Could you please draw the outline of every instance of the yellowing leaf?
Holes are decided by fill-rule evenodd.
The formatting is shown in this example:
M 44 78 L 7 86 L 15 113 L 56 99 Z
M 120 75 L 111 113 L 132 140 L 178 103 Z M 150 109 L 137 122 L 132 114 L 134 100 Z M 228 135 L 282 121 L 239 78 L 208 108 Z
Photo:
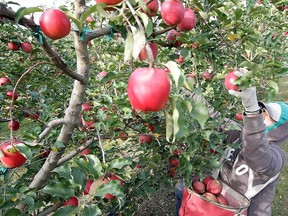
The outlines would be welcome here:
M 227 38 L 231 41 L 233 41 L 238 38 L 238 36 L 234 34 L 230 33 L 231 34 L 228 34 Z

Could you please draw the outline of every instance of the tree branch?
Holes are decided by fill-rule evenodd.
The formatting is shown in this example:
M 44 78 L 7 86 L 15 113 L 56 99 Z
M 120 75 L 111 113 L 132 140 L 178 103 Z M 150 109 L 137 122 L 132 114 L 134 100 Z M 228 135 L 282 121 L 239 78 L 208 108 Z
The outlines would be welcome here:
M 59 160 L 56 166 L 57 167 L 61 166 L 62 165 L 69 160 L 75 156 L 80 153 L 93 144 L 95 140 L 97 140 L 95 137 L 94 139 L 88 140 L 84 145 L 80 146 L 74 150 L 69 153 Z
M 38 140 L 36 141 L 34 141 L 34 143 L 37 142 L 39 142 L 47 136 L 49 132 L 50 132 L 52 128 L 60 125 L 65 124 L 65 120 L 64 118 L 62 119 L 56 119 L 49 122 L 46 127 L 43 131 L 39 136 Z
M 55 66 L 60 69 L 64 73 L 72 78 L 77 80 L 83 84 L 86 84 L 88 80 L 87 79 L 86 77 L 71 70 L 67 65 L 52 48 L 48 43 L 47 41 L 43 36 L 42 44 L 39 42 L 51 61 L 52 61 Z M 4 4 L 0 3 L 0 16 L 2 16 L 10 20 L 14 20 L 16 13 L 13 11 L 7 8 Z M 36 31 L 37 27 L 37 25 L 31 20 L 24 17 L 18 21 L 20 25 L 24 26 L 34 32 Z
M 104 27 L 106 28 L 101 28 L 93 30 L 91 33 L 87 33 L 85 36 L 85 38 L 83 42 L 87 42 L 94 39 L 102 36 L 107 35 L 111 33 L 111 28 L 109 27 Z
M 58 203 L 44 210 L 36 215 L 37 216 L 44 216 L 48 215 L 53 212 L 56 211 L 60 206 L 61 208 L 61 203 Z

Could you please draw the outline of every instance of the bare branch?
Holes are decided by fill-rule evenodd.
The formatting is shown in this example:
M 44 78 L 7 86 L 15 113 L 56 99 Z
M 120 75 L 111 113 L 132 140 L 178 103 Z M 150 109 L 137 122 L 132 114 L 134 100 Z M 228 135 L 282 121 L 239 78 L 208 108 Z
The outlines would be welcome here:
M 46 53 L 55 66 L 60 69 L 64 73 L 72 78 L 77 80 L 83 84 L 86 84 L 88 80 L 87 79 L 86 77 L 71 70 L 67 65 L 52 48 L 48 43 L 46 39 L 43 36 L 43 41 L 42 39 L 43 44 L 40 43 L 43 49 Z M 8 19 L 13 20 L 14 20 L 15 16 L 15 12 L 7 8 L 6 7 L 5 5 L 0 3 L 0 16 L 2 16 Z M 24 17 L 25 18 L 20 19 L 19 24 L 26 27 L 34 32 L 37 30 L 37 26 L 34 22 L 33 20 L 28 19 Z
M 91 33 L 87 33 L 85 36 L 85 40 L 82 42 L 87 42 L 96 38 L 106 35 L 111 33 L 111 28 L 109 27 L 104 27 L 106 28 L 101 28 L 93 30 Z
M 56 166 L 56 167 L 60 166 L 75 156 L 80 153 L 93 144 L 95 140 L 97 140 L 95 137 L 94 139 L 88 140 L 84 145 L 80 146 L 74 150 L 69 153 L 59 160 Z
M 47 124 L 47 125 L 43 132 L 39 135 L 39 137 L 37 141 L 33 141 L 35 142 L 39 142 L 46 137 L 51 130 L 53 128 L 57 126 L 65 124 L 65 119 L 56 119 L 51 121 Z

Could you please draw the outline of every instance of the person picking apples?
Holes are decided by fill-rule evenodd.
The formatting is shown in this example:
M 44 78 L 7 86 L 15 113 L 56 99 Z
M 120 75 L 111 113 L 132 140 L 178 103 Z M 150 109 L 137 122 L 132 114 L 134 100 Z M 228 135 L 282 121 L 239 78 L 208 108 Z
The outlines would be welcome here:
M 235 149 L 227 149 L 227 154 L 219 171 L 218 179 L 220 180 L 242 195 L 250 200 L 250 204 L 247 211 L 247 216 L 272 216 L 272 210 L 271 206 L 280 174 L 286 162 L 285 152 L 283 151 L 282 146 L 288 139 L 288 105 L 283 102 L 262 103 L 257 100 L 257 96 L 256 87 L 252 86 L 241 90 L 228 90 L 229 94 L 233 95 L 241 100 L 244 109 L 243 116 L 243 129 L 226 131 L 227 136 L 224 142 L 228 144 L 235 143 L 240 143 L 239 148 Z M 185 185 L 180 183 L 176 187 L 176 197 L 178 202 L 176 206 L 176 214 L 177 216 L 180 208 L 180 215 L 192 215 L 188 213 L 182 214 L 180 206 L 182 201 L 181 192 Z M 247 72 L 245 69 L 241 69 L 235 72 L 237 77 L 245 76 Z

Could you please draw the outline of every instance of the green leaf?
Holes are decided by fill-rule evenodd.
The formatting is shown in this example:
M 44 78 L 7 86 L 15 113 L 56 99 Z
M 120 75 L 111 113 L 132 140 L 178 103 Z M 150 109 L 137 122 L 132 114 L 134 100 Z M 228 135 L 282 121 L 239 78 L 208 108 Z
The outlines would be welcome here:
M 16 23 L 20 21 L 19 20 L 25 16 L 26 15 L 37 12 L 41 12 L 44 11 L 40 8 L 36 7 L 25 8 L 27 7 L 22 7 L 18 9 L 15 15 L 15 21 Z
M 169 143 L 169 140 L 173 133 L 173 122 L 172 115 L 171 117 L 168 111 L 165 111 L 166 127 L 166 139 Z
M 80 23 L 82 23 L 93 13 L 98 12 L 99 15 L 106 18 L 110 17 L 109 13 L 106 12 L 103 8 L 107 7 L 106 6 L 106 4 L 102 3 L 98 3 L 92 6 L 87 8 L 83 14 L 81 15 L 80 19 Z
M 184 137 L 188 128 L 187 127 L 186 118 L 184 114 L 185 112 L 185 102 L 181 101 L 176 101 L 175 105 L 173 107 L 173 125 L 174 135 L 173 142 L 174 142 L 176 138 L 180 138 Z
M 33 155 L 31 150 L 28 146 L 23 144 L 24 143 L 20 143 L 16 145 L 17 150 L 18 149 L 20 153 L 24 155 L 27 159 L 31 160 L 33 159 Z
M 247 61 L 245 61 L 241 63 L 240 66 L 241 67 L 246 67 L 255 71 L 261 71 L 262 69 L 262 65 Z
M 184 81 L 184 77 L 182 72 L 180 68 L 178 67 L 177 63 L 173 61 L 170 61 L 165 64 L 165 65 L 170 71 L 174 80 L 177 90 L 179 91 L 182 86 Z
M 10 209 L 7 211 L 6 212 L 3 216 L 16 216 L 21 215 L 21 211 L 19 209 L 13 208 L 11 209 Z
M 200 125 L 203 130 L 205 125 L 207 118 L 208 120 L 209 115 L 208 108 L 200 99 L 197 99 L 192 102 L 192 109 L 191 116 L 197 120 Z
M 34 198 L 30 196 L 27 196 L 21 201 L 27 204 L 29 206 L 33 206 L 34 204 Z
M 108 194 L 108 193 L 114 195 L 112 196 L 117 196 L 124 197 L 123 188 L 118 180 L 111 180 L 106 183 L 100 186 L 96 191 L 95 196 L 102 197 L 103 199 L 105 195 Z
M 82 29 L 82 22 L 81 24 L 80 20 L 77 19 L 71 11 L 69 11 L 66 9 L 64 10 L 63 8 L 63 10 L 68 17 L 74 22 L 80 32 Z
M 83 216 L 95 216 L 102 215 L 102 213 L 98 206 L 96 204 L 92 204 L 90 205 L 85 207 L 83 211 Z
M 279 92 L 279 88 L 277 83 L 271 80 L 270 79 L 267 83 L 269 87 L 273 88 L 277 94 Z
M 119 169 L 121 169 L 125 166 L 133 164 L 132 163 L 132 162 L 131 160 L 123 159 L 115 159 L 108 165 L 112 168 Z
M 132 55 L 134 59 L 138 58 L 140 51 L 145 47 L 146 43 L 146 37 L 144 32 L 138 29 L 134 28 L 132 28 L 133 35 L 133 39 L 134 43 L 133 44 L 133 48 Z
M 147 37 L 149 37 L 153 32 L 153 23 L 146 13 L 145 13 L 138 11 L 138 13 L 137 13 L 141 19 L 144 26 L 145 32 Z
M 78 212 L 78 208 L 74 206 L 64 206 L 60 208 L 52 215 L 55 216 L 64 216 L 62 215 L 69 216 L 76 216 L 74 215 Z
M 88 162 L 86 161 L 82 158 L 76 159 L 76 162 L 79 167 L 84 170 L 93 175 L 95 179 L 98 179 L 101 174 L 102 170 L 102 166 L 100 160 L 94 155 L 87 155 L 85 156 L 88 160 Z
M 125 41 L 124 59 L 124 61 L 130 61 L 132 59 L 132 55 L 134 42 L 132 33 L 129 30 L 127 33 L 127 37 Z
M 73 168 L 71 174 L 73 178 L 72 184 L 79 186 L 81 188 L 85 181 L 85 176 L 82 170 L 77 169 Z
M 50 194 L 52 196 L 59 196 L 66 200 L 67 199 L 75 195 L 73 188 L 72 190 L 70 183 L 69 185 L 66 181 L 62 182 L 62 181 L 60 182 L 55 182 L 45 186 L 42 191 L 45 193 Z
M 59 176 L 68 180 L 72 179 L 71 170 L 70 166 L 67 164 L 64 165 L 56 168 L 52 171 L 58 173 Z

